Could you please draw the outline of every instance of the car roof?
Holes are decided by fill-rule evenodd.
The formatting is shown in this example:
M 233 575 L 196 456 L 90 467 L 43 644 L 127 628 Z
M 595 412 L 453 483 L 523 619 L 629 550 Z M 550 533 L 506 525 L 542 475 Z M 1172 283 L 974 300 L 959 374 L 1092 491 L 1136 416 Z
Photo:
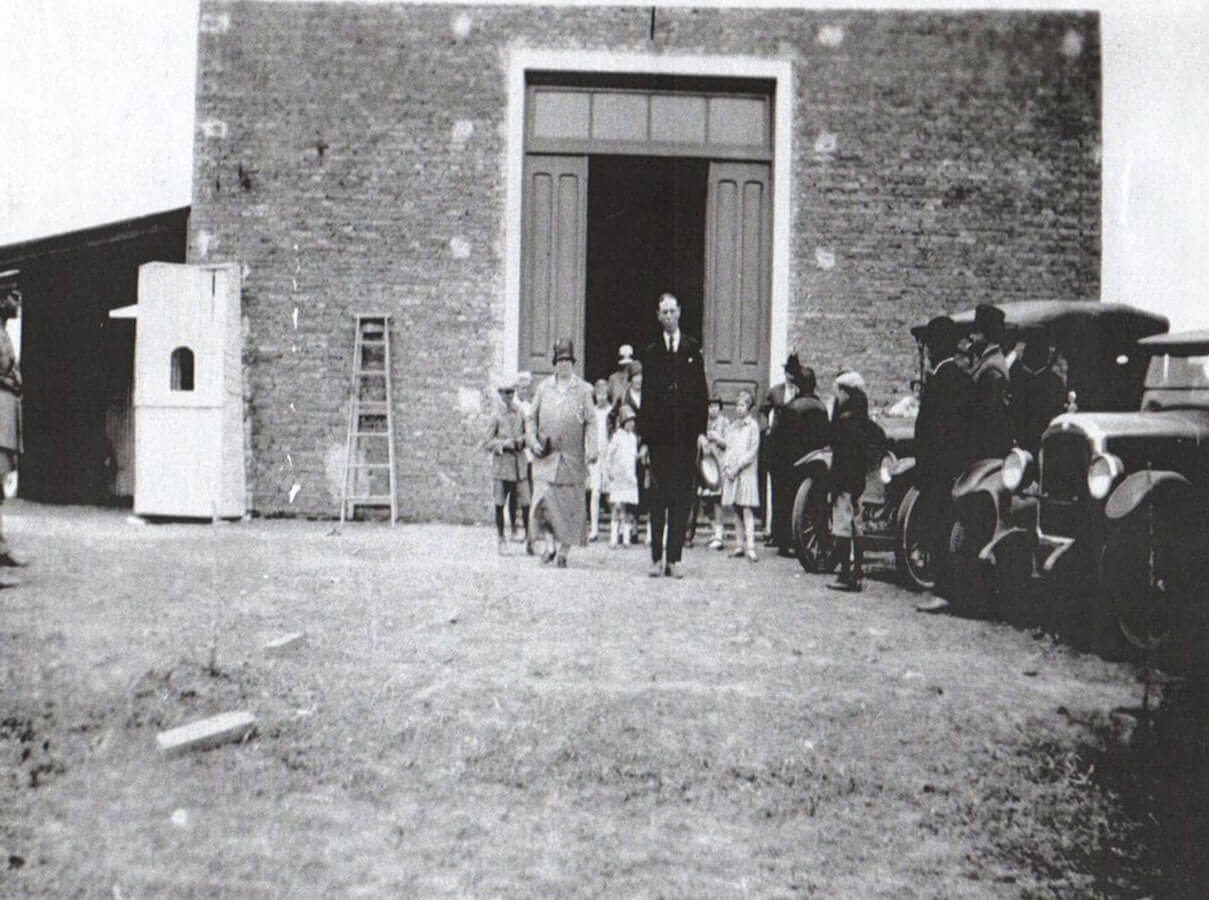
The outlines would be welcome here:
M 1125 344 L 1131 344 L 1139 338 L 1167 331 L 1170 322 L 1166 317 L 1123 303 L 1076 300 L 1035 299 L 1008 301 L 994 304 L 1005 313 L 1005 330 L 1009 336 L 1019 337 L 1022 332 L 1036 328 L 1049 328 L 1058 336 L 1068 330 L 1080 329 L 1092 326 L 1109 331 Z M 954 321 L 964 331 L 974 323 L 975 309 L 968 309 L 951 315 Z M 922 334 L 923 325 L 911 330 L 918 337 Z
M 1139 342 L 1142 347 L 1153 353 L 1167 353 L 1179 355 L 1196 355 L 1209 353 L 1209 329 L 1202 329 L 1150 336 Z

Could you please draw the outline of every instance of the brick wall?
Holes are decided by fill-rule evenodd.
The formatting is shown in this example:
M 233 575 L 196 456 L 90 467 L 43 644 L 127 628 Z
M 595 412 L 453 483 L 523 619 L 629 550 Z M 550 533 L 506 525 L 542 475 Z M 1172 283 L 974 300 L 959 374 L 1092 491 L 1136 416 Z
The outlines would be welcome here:
M 487 378 L 503 356 L 506 51 L 509 47 L 754 55 L 793 60 L 795 82 L 789 341 L 824 375 L 847 363 L 864 372 L 876 405 L 904 391 L 915 361 L 907 328 L 938 310 L 1020 297 L 1098 297 L 1100 241 L 1100 65 L 1096 14 L 848 12 L 658 8 L 653 41 L 649 8 L 450 7 L 202 2 L 191 260 L 237 259 L 246 265 L 244 298 L 250 501 L 258 514 L 335 515 L 338 506 L 355 310 L 387 311 L 393 315 L 401 512 L 408 519 L 483 520 L 488 510 L 487 469 L 478 445 L 493 403 Z

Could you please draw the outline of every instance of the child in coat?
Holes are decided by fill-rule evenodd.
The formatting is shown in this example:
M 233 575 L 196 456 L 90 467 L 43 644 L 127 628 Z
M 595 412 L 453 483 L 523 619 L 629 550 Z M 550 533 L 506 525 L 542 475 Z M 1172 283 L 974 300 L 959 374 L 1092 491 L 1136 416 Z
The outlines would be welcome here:
M 612 511 L 609 547 L 630 546 L 632 529 L 629 508 L 638 504 L 637 464 L 638 444 L 635 412 L 628 406 L 622 406 L 618 416 L 618 426 L 609 442 L 605 458 L 605 475 L 608 485 L 608 493 Z
M 709 549 L 720 550 L 724 549 L 723 532 L 723 508 L 721 503 L 722 473 L 722 462 L 726 446 L 726 432 L 729 424 L 722 412 L 722 399 L 715 395 L 709 400 L 706 433 L 698 438 L 702 470 L 711 470 L 718 473 L 718 484 L 710 485 L 702 481 L 698 489 L 702 510 L 713 522 L 713 536 L 708 545 Z
M 756 462 L 758 457 L 760 440 L 759 426 L 752 415 L 753 397 L 751 392 L 745 389 L 739 392 L 736 401 L 736 417 L 727 429 L 723 468 L 722 505 L 735 508 L 737 539 L 740 518 L 743 525 L 743 537 L 732 555 L 736 558 L 746 557 L 753 562 L 759 560 L 755 548 L 755 509 L 760 505 Z
M 589 493 L 589 529 L 588 540 L 593 543 L 599 539 L 599 525 L 601 498 L 608 490 L 605 475 L 605 467 L 602 453 L 601 458 L 589 465 L 586 487 Z M 596 411 L 597 447 L 606 448 L 608 443 L 608 417 L 610 410 L 608 395 L 608 381 L 599 378 L 594 384 L 594 396 Z
M 510 498 L 513 505 L 513 516 L 518 512 L 523 519 L 527 546 L 529 542 L 529 515 L 530 494 L 526 460 L 524 456 L 524 419 L 515 402 L 516 383 L 514 379 L 507 379 L 498 386 L 500 407 L 492 418 L 483 447 L 491 453 L 494 504 L 499 554 L 504 555 L 508 551 L 504 528 L 504 509 Z

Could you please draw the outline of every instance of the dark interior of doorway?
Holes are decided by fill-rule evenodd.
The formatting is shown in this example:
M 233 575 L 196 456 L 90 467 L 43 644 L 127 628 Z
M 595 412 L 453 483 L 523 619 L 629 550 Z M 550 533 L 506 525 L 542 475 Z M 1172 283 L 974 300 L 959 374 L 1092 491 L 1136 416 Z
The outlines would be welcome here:
M 637 353 L 658 335 L 657 297 L 666 290 L 675 294 L 682 304 L 681 329 L 700 340 L 702 332 L 705 261 L 705 224 L 708 160 L 689 158 L 598 155 L 589 158 L 584 377 L 591 381 L 607 376 L 615 367 L 619 345 L 632 344 Z

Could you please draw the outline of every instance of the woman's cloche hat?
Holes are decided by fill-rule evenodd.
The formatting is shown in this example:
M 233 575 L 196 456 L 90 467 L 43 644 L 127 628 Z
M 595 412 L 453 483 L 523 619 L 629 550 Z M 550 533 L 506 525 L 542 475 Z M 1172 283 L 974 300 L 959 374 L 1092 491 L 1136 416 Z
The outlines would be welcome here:
M 556 363 L 563 359 L 575 362 L 575 357 L 573 343 L 571 339 L 563 338 L 556 341 L 553 346 L 552 361 Z

